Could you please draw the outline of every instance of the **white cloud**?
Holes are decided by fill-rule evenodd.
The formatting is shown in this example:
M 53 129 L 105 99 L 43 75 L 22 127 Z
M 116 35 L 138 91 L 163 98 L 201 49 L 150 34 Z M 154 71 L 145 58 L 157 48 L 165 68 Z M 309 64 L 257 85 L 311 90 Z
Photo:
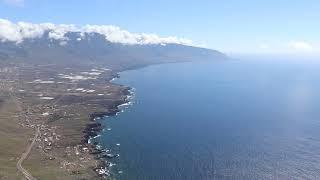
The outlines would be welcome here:
M 262 53 L 281 54 L 307 54 L 305 53 L 311 54 L 320 53 L 319 43 L 318 45 L 316 42 L 312 43 L 306 41 L 296 40 L 294 41 L 289 41 L 262 43 L 256 45 L 255 52 L 258 53 Z
M 25 2 L 24 0 L 3 0 L 3 2 L 5 2 L 7 4 L 20 7 L 23 7 Z
M 269 44 L 263 43 L 262 43 L 258 45 L 259 48 L 265 50 L 270 48 Z
M 57 40 L 68 40 L 65 36 L 66 33 L 71 32 L 75 32 L 77 31 L 77 27 L 76 29 L 75 25 L 70 25 L 62 24 L 60 25 L 52 25 L 54 26 L 50 25 L 49 27 L 47 26 L 44 27 L 45 30 L 49 30 L 50 31 L 49 34 L 49 38 Z
M 17 30 L 17 26 L 6 20 L 2 19 L 0 19 L 0 37 L 1 41 L 21 41 L 21 35 Z
M 36 24 L 24 22 L 13 23 L 9 21 L 4 19 L 0 19 L 0 41 L 9 41 L 13 42 L 20 43 L 25 39 L 32 38 L 39 38 L 43 36 L 45 32 L 49 32 L 49 38 L 52 39 L 59 40 L 64 42 L 63 44 L 67 43 L 68 39 L 65 35 L 69 32 L 80 32 L 83 36 L 87 34 L 93 33 L 97 33 L 105 36 L 106 40 L 112 42 L 116 43 L 131 44 L 164 44 L 162 45 L 173 43 L 177 44 L 192 45 L 192 41 L 187 39 L 174 37 L 174 36 L 165 37 L 161 37 L 155 34 L 137 33 L 133 33 L 123 30 L 116 26 L 108 25 L 87 25 L 80 27 L 70 24 L 58 24 L 58 25 L 50 23 Z
M 303 41 L 292 41 L 288 43 L 288 47 L 292 49 L 297 51 L 310 52 L 314 51 L 314 49 L 313 45 L 310 44 L 310 43 Z
M 44 26 L 32 24 L 31 23 L 19 22 L 16 27 L 16 28 L 20 30 L 20 37 L 22 41 L 22 38 L 32 38 L 41 37 L 44 33 L 45 29 Z

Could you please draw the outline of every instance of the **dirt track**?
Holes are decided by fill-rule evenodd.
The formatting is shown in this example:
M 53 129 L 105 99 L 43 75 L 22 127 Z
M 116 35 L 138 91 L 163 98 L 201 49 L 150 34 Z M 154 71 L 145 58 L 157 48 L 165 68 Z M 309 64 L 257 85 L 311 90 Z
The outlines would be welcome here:
M 27 158 L 38 137 L 40 133 L 40 131 L 38 127 L 35 134 L 35 135 L 32 142 L 28 147 L 25 152 L 21 155 L 21 157 L 17 163 L 17 168 L 26 178 L 26 179 L 31 180 L 35 180 L 37 179 L 33 177 L 27 170 L 22 167 L 22 165 L 23 161 Z

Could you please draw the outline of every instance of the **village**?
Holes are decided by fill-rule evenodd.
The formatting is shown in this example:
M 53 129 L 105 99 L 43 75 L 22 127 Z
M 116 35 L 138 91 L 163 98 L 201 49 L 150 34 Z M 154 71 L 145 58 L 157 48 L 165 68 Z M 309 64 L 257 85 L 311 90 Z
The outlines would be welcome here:
M 47 168 L 52 167 L 59 171 L 81 177 L 89 177 L 87 169 L 91 168 L 101 178 L 110 176 L 110 167 L 115 165 L 107 161 L 120 155 L 114 154 L 108 150 L 100 149 L 94 144 L 89 144 L 90 138 L 94 137 L 103 128 L 100 124 L 96 122 L 96 118 L 100 118 L 107 114 L 113 114 L 117 112 L 117 106 L 125 102 L 128 94 L 128 88 L 118 85 L 111 84 L 109 81 L 117 75 L 107 68 L 103 67 L 93 67 L 90 69 L 85 69 L 81 67 L 75 68 L 66 68 L 60 69 L 56 67 L 45 66 L 47 67 L 7 67 L 0 69 L 1 83 L 1 91 L 9 91 L 11 95 L 18 103 L 21 110 L 16 116 L 21 127 L 27 129 L 38 130 L 39 134 L 37 134 L 35 141 L 29 156 L 25 161 L 39 161 L 41 166 Z M 29 144 L 33 141 L 35 137 L 29 137 Z M 26 165 L 25 169 L 29 169 Z

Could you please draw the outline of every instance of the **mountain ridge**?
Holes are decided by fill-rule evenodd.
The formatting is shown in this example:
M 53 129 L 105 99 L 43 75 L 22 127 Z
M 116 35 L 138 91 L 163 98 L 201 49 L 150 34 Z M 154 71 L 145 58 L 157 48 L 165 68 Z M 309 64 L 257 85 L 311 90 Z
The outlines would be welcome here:
M 5 41 L 0 42 L 0 61 L 10 63 L 44 64 L 91 64 L 95 63 L 108 66 L 114 69 L 127 69 L 154 64 L 162 63 L 179 62 L 201 60 L 216 60 L 227 59 L 227 56 L 218 51 L 204 48 L 194 47 L 186 45 L 172 43 L 166 44 L 130 44 L 116 43 L 106 40 L 104 36 L 98 33 L 87 33 L 84 35 L 79 32 L 69 32 L 64 35 L 67 41 L 57 40 L 49 38 L 49 32 L 46 32 L 41 38 L 28 38 L 19 43 L 15 42 Z

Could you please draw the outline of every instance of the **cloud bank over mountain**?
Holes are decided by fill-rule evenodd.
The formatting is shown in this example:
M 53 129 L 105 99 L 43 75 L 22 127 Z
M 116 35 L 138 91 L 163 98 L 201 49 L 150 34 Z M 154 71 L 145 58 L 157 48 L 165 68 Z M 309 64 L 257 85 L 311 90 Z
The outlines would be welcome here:
M 195 46 L 192 41 L 184 38 L 178 38 L 174 36 L 165 37 L 161 37 L 155 34 L 139 33 L 132 33 L 128 31 L 120 29 L 119 27 L 110 25 L 92 25 L 78 26 L 71 24 L 59 24 L 47 23 L 35 24 L 26 22 L 22 22 L 14 23 L 8 20 L 4 19 L 0 19 L 0 41 L 3 42 L 9 41 L 12 42 L 20 43 L 27 39 L 41 38 L 45 33 L 48 33 L 48 38 L 54 40 L 58 40 L 64 43 L 68 43 L 68 37 L 65 35 L 70 32 L 79 32 L 81 36 L 85 36 L 92 33 L 97 33 L 103 35 L 107 41 L 114 43 L 118 43 L 132 45 L 137 45 L 160 44 L 179 44 L 184 45 Z M 77 40 L 81 41 L 81 37 Z

